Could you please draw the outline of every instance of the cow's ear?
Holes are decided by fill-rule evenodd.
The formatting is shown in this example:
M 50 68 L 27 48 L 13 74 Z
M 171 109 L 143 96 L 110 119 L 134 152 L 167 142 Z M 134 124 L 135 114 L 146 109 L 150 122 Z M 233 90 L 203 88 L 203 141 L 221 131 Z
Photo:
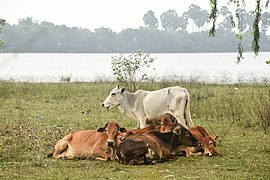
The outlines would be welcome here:
M 218 136 L 214 136 L 213 139 L 216 140 L 217 140 Z
M 181 134 L 181 132 L 180 128 L 176 128 L 173 130 L 173 134 L 174 133 L 177 135 Z
M 128 131 L 124 128 L 120 128 L 119 131 L 123 133 Z
M 107 123 L 109 122 L 105 123 L 103 128 L 106 129 L 109 123 Z
M 125 92 L 125 88 L 122 88 L 121 91 L 121 93 Z
M 122 86 L 120 83 L 118 86 L 117 84 L 117 88 L 120 90 Z
M 105 128 L 101 127 L 102 128 L 98 128 L 97 131 L 97 132 L 101 132 L 105 131 Z

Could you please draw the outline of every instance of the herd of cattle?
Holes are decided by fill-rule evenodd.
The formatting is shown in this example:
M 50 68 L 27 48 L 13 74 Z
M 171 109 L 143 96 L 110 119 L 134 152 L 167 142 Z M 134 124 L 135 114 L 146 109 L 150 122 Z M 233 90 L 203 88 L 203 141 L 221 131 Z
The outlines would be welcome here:
M 202 155 L 206 155 L 211 156 L 216 153 L 216 145 L 215 141 L 217 137 L 210 136 L 202 126 L 194 126 L 190 116 L 189 97 L 188 91 L 184 88 L 176 86 L 154 91 L 148 91 L 138 90 L 133 94 L 118 86 L 111 91 L 109 95 L 103 103 L 102 106 L 108 109 L 118 107 L 121 112 L 126 113 L 132 118 L 138 121 L 138 129 L 127 130 L 115 122 L 108 122 L 102 127 L 96 130 L 86 130 L 71 132 L 56 143 L 54 152 L 47 156 L 59 159 L 72 159 L 76 158 L 104 160 L 117 160 L 122 163 L 131 165 L 140 164 L 151 164 L 158 161 L 161 162 L 170 159 L 175 159 L 179 156 Z

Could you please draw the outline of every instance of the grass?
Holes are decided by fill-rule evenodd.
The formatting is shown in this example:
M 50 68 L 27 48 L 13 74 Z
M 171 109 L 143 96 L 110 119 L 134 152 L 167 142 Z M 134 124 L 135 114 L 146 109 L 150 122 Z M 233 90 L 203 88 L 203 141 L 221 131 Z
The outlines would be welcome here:
M 270 179 L 269 167 L 270 163 L 270 127 L 269 109 L 270 88 L 268 84 L 233 84 L 229 85 L 207 84 L 192 82 L 158 82 L 140 84 L 142 89 L 152 90 L 174 85 L 179 85 L 188 89 L 191 96 L 191 111 L 194 124 L 204 126 L 210 133 L 219 135 L 218 150 L 220 154 L 213 157 L 180 157 L 175 161 L 170 161 L 154 165 L 143 166 L 134 166 L 122 165 L 115 161 L 106 162 L 91 160 L 58 160 L 46 158 L 47 154 L 53 151 L 56 141 L 72 130 L 96 129 L 108 121 L 117 121 L 122 127 L 131 128 L 136 127 L 136 122 L 125 115 L 121 115 L 117 109 L 107 111 L 101 107 L 101 102 L 105 99 L 112 88 L 116 86 L 116 83 L 110 82 L 76 83 L 16 83 L 0 82 L 0 138 L 0 179 L 7 179 Z

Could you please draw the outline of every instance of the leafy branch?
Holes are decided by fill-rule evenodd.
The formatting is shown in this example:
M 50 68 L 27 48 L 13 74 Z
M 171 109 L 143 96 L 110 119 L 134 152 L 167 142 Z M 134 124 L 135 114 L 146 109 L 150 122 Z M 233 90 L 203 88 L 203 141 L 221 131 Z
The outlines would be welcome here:
M 5 20 L 0 18 L 0 34 L 2 31 L 2 26 L 4 26 L 6 22 Z M 0 49 L 3 47 L 4 43 L 0 38 Z
M 113 74 L 116 78 L 117 81 L 125 86 L 131 91 L 135 91 L 137 88 L 136 83 L 141 81 L 148 80 L 148 75 L 147 77 L 146 70 L 149 68 L 156 58 L 152 58 L 149 53 L 146 53 L 139 51 L 137 53 L 133 53 L 129 55 L 125 56 L 126 55 L 120 54 L 121 55 L 111 57 L 111 62 Z
M 251 45 L 252 51 L 256 54 L 254 55 L 258 55 L 260 48 L 259 42 L 260 36 L 260 31 L 259 24 L 261 16 L 261 10 L 262 12 L 261 5 L 261 0 L 256 0 L 256 7 L 254 12 L 255 16 L 252 27 L 253 27 L 253 33 L 252 31 L 253 40 Z M 242 41 L 243 39 L 241 21 L 242 21 L 241 16 L 239 9 L 241 6 L 245 8 L 245 0 L 229 0 L 229 3 L 236 4 L 237 9 L 235 15 L 237 19 L 237 28 L 239 32 L 236 35 L 236 37 L 239 41 L 237 49 L 238 49 L 237 63 L 239 63 L 243 58 L 243 54 L 244 50 L 242 45 Z M 209 36 L 211 37 L 215 36 L 216 30 L 215 24 L 216 22 L 218 9 L 217 8 L 217 0 L 210 0 L 210 4 L 211 12 L 209 19 L 213 21 L 212 27 L 211 28 L 209 32 Z M 267 0 L 264 7 L 268 8 L 269 0 Z M 231 18 L 231 22 L 232 26 L 235 26 L 235 21 L 234 23 L 233 18 Z

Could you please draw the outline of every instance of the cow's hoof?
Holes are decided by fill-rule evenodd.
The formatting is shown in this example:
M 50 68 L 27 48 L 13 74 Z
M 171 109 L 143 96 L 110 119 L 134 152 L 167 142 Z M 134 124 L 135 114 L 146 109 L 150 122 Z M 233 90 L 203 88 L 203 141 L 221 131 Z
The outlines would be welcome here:
M 138 165 L 138 162 L 134 160 L 132 160 L 127 164 L 132 165 Z
M 152 166 L 153 165 L 157 163 L 154 159 L 153 161 L 151 161 Z

